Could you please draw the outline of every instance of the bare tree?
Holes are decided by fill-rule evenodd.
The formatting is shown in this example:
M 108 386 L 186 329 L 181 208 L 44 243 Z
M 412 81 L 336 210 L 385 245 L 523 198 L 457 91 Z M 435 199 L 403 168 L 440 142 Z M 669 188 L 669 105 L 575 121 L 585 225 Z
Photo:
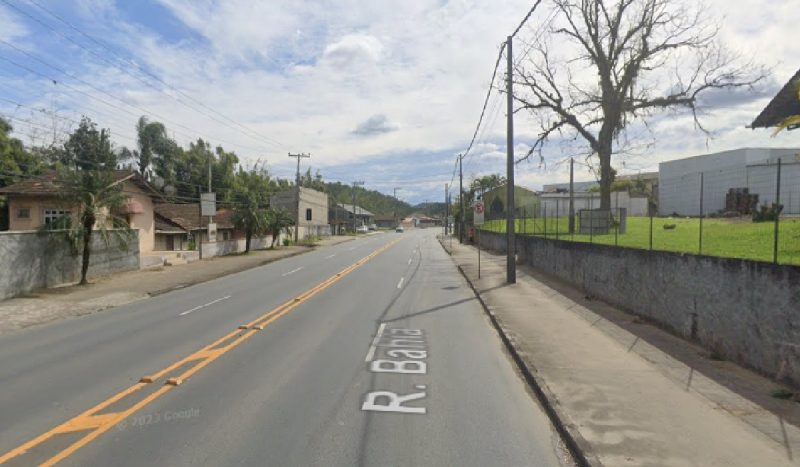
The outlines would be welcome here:
M 554 137 L 580 141 L 589 158 L 597 157 L 599 161 L 601 209 L 610 209 L 610 186 L 613 180 L 612 157 L 631 141 L 625 130 L 636 120 L 647 126 L 647 118 L 669 109 L 688 110 L 694 118 L 695 127 L 709 134 L 700 123 L 698 97 L 709 90 L 751 87 L 766 77 L 765 70 L 726 50 L 718 41 L 719 26 L 706 15 L 706 8 L 688 0 L 548 0 L 551 5 L 549 19 L 542 24 L 522 57 L 528 59 L 516 66 L 515 81 L 521 91 L 514 98 L 537 119 L 541 127 L 537 140 L 523 160 L 537 154 L 542 159 L 542 147 Z

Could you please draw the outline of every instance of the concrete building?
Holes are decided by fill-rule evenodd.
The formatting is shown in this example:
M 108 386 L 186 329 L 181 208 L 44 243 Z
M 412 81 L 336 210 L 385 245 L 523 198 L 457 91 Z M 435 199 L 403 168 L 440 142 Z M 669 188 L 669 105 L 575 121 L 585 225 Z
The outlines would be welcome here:
M 648 197 L 643 194 L 632 194 L 625 191 L 611 192 L 611 210 L 621 208 L 626 209 L 627 216 L 648 216 Z M 555 192 L 551 193 L 541 193 L 539 196 L 541 209 L 537 210 L 537 216 L 559 217 L 568 216 L 569 212 L 569 193 Z M 600 194 L 595 192 L 577 192 L 573 193 L 574 203 L 574 211 L 577 215 L 582 209 L 600 209 Z
M 329 224 L 333 226 L 335 234 L 340 234 L 353 229 L 353 220 L 355 215 L 355 227 L 368 226 L 375 224 L 375 214 L 359 206 L 354 206 L 351 204 L 339 203 L 332 208 L 329 217 Z
M 750 194 L 758 195 L 758 205 L 769 205 L 775 201 L 777 185 L 777 159 L 782 159 L 780 203 L 784 205 L 784 214 L 800 214 L 800 148 L 742 148 L 733 150 L 659 163 L 659 215 L 699 216 L 700 212 L 701 174 L 703 187 L 703 211 L 705 215 L 724 211 L 726 207 L 726 195 L 730 189 L 747 188 Z
M 506 184 L 482 194 L 482 198 L 485 208 L 485 220 L 496 220 L 505 218 L 506 207 L 507 203 L 507 191 Z M 514 190 L 515 215 L 521 217 L 524 215 L 531 216 L 540 209 L 540 203 L 539 194 L 531 190 L 517 185 Z
M 286 191 L 273 195 L 270 201 L 270 208 L 282 208 L 287 210 L 296 222 L 298 238 L 302 239 L 311 236 L 330 236 L 328 194 L 310 188 L 300 187 L 292 187 Z

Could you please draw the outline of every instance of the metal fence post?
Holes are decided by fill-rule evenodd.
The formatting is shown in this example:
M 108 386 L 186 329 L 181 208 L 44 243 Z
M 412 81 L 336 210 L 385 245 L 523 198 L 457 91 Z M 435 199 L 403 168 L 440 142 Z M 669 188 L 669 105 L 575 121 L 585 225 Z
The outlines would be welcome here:
M 702 171 L 700 174 L 700 205 L 699 234 L 699 243 L 698 254 L 702 256 L 703 236 L 703 231 L 704 209 L 704 174 Z
M 555 234 L 557 240 L 559 237 L 559 201 L 560 200 L 556 199 L 556 206 L 555 227 Z
M 543 225 L 543 231 L 544 237 L 546 240 L 547 236 L 547 208 L 546 206 L 544 210 Z
M 620 215 L 619 200 L 619 191 L 616 191 L 615 197 L 616 199 L 615 203 L 616 205 L 616 220 L 612 213 L 612 220 L 614 220 L 615 228 L 615 246 L 618 246 L 618 240 L 619 226 L 621 219 Z
M 779 233 L 780 203 L 781 172 L 782 159 L 778 158 L 777 170 L 776 193 L 775 211 L 774 230 L 773 259 L 774 264 L 778 264 L 778 247 Z

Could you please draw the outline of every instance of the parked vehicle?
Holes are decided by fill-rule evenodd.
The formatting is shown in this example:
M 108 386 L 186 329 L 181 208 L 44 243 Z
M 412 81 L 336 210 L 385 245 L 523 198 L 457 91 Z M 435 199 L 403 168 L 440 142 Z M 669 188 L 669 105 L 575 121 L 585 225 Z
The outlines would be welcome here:
M 404 229 L 402 225 L 398 225 L 395 231 L 398 233 L 403 233 L 404 231 Z
M 361 225 L 363 226 L 359 226 L 356 228 L 356 232 L 361 233 L 367 233 L 369 230 L 367 226 L 365 225 Z

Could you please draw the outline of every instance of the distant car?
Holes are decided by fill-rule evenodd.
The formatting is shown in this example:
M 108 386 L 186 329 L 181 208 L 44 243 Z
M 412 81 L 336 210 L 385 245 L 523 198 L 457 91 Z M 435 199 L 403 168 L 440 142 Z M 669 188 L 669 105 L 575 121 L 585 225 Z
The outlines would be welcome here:
M 359 226 L 356 228 L 356 232 L 361 233 L 367 233 L 369 230 L 367 226 L 365 225 L 361 225 L 363 226 Z
M 372 231 L 378 230 L 377 229 L 377 225 L 375 224 L 370 224 L 368 227 L 369 230 Z
M 404 230 L 403 226 L 399 225 L 400 226 L 397 226 L 395 231 L 398 233 L 403 233 L 404 231 Z

